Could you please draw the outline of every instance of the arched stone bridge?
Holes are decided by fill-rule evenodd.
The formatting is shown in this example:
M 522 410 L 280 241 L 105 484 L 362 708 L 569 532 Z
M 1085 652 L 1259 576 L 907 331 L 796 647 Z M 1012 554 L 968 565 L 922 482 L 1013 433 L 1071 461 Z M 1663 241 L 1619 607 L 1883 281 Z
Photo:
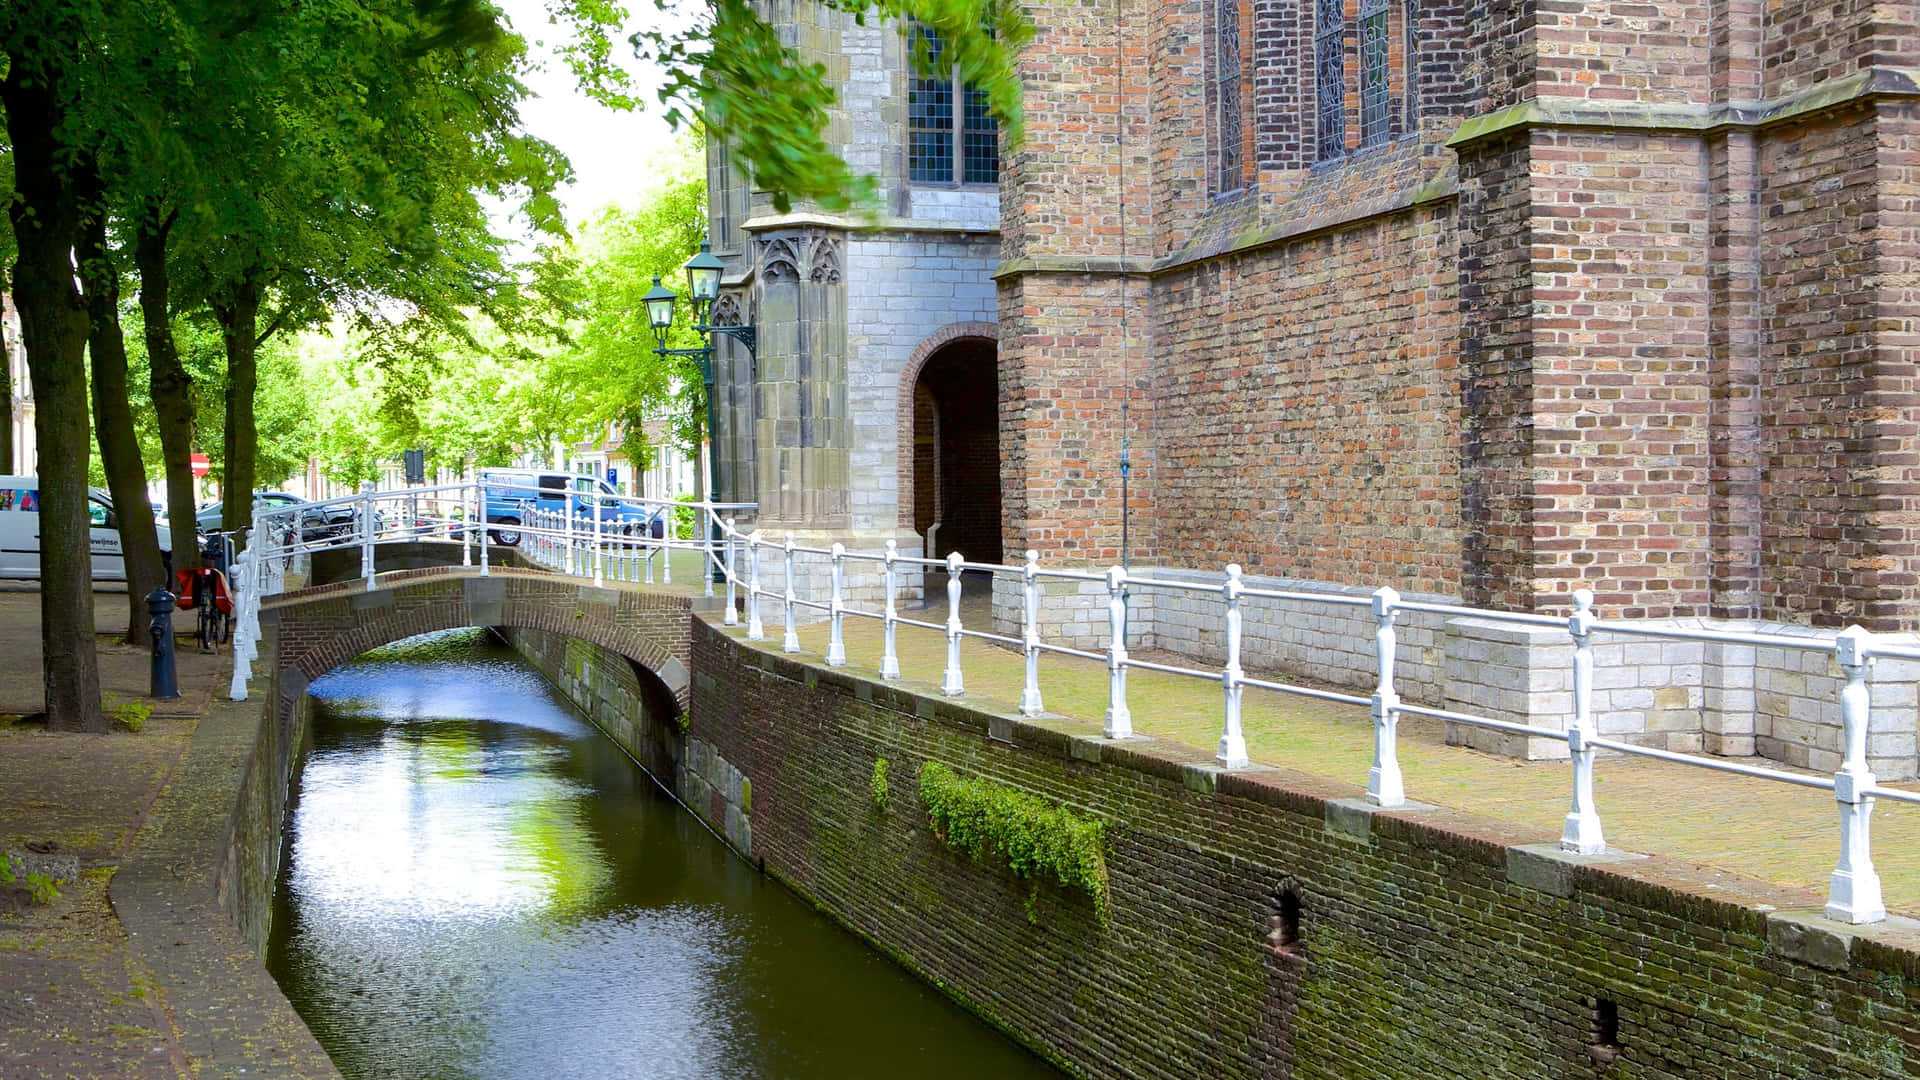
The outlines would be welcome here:
M 495 567 L 485 576 L 477 566 L 398 570 L 378 575 L 371 591 L 359 580 L 309 587 L 265 599 L 259 619 L 277 638 L 277 664 L 282 692 L 297 696 L 314 679 L 361 653 L 408 637 L 440 630 L 473 627 L 501 627 L 540 631 L 581 639 L 619 654 L 650 674 L 684 712 L 691 698 L 690 659 L 691 611 L 713 604 L 688 587 L 594 584 L 548 572 Z

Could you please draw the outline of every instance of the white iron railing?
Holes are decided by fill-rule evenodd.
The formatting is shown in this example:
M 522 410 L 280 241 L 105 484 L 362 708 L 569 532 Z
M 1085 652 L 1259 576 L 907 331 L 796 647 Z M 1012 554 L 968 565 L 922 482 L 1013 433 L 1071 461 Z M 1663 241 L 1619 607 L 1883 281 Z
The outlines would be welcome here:
M 1508 734 L 1566 743 L 1571 761 L 1571 797 L 1559 846 L 1570 853 L 1597 854 L 1606 848 L 1593 785 L 1595 752 L 1605 750 L 1833 792 L 1840 811 L 1840 847 L 1826 908 L 1828 917 L 1857 925 L 1885 919 L 1880 881 L 1871 859 L 1869 821 L 1875 798 L 1920 804 L 1920 794 L 1879 785 L 1867 763 L 1870 678 L 1874 658 L 1920 661 L 1920 647 L 1852 627 L 1838 633 L 1798 636 L 1647 624 L 1598 617 L 1589 591 L 1575 593 L 1573 613 L 1563 618 L 1406 599 L 1389 586 L 1366 596 L 1260 588 L 1248 584 L 1239 565 L 1229 565 L 1218 581 L 1187 581 L 1129 571 L 1042 567 L 1033 551 L 1015 566 L 903 555 L 890 540 L 879 553 L 799 546 L 789 532 L 779 542 L 740 532 L 730 514 L 751 504 L 693 504 L 697 536 L 687 541 L 671 537 L 673 502 L 595 497 L 603 508 L 584 513 L 529 506 L 517 528 L 489 525 L 494 532 L 516 532 L 523 555 L 545 568 L 598 582 L 671 583 L 671 564 L 664 556 L 675 548 L 700 550 L 707 596 L 718 578 L 725 584 L 724 622 L 736 626 L 742 606 L 749 640 L 768 638 L 762 602 L 777 604 L 783 652 L 798 652 L 800 612 L 814 612 L 828 623 L 827 665 L 848 663 L 844 629 L 847 619 L 871 618 L 883 626 L 878 671 L 885 680 L 901 678 L 895 631 L 903 625 L 943 634 L 947 642 L 941 692 L 964 694 L 961 642 L 967 637 L 1006 645 L 1024 655 L 1025 678 L 1018 708 L 1029 717 L 1044 712 L 1039 659 L 1044 653 L 1105 662 L 1109 676 L 1103 735 L 1116 741 L 1133 735 L 1126 676 L 1131 668 L 1217 682 L 1224 694 L 1217 762 L 1227 770 L 1250 765 L 1240 716 L 1243 693 L 1249 687 L 1367 708 L 1373 719 L 1373 754 L 1365 785 L 1366 799 L 1384 808 L 1408 802 L 1396 747 L 1399 719 L 1411 715 Z M 1598 734 L 1593 713 L 1595 637 L 1695 642 L 1831 654 L 1844 674 L 1839 700 L 1844 745 L 1841 766 L 1829 777 L 1644 746 Z M 1395 620 L 1404 612 L 1565 631 L 1573 649 L 1572 708 L 1564 729 L 1424 705 L 1401 698 L 1394 683 L 1399 654 Z M 235 640 L 234 697 L 244 698 L 247 664 L 254 656 L 259 598 L 280 591 L 289 560 L 318 551 L 358 545 L 369 588 L 374 581 L 374 539 L 436 537 L 463 541 L 463 563 L 487 572 L 487 548 L 466 524 L 485 514 L 483 485 L 468 483 L 449 487 L 375 492 L 273 511 L 257 510 L 251 535 L 260 539 L 235 564 L 241 617 Z M 1249 599 L 1345 609 L 1372 616 L 1377 683 L 1368 696 L 1248 675 L 1243 667 L 1244 605 Z M 1220 598 L 1225 661 L 1217 669 L 1151 661 L 1128 654 L 1128 593 L 1147 589 Z M 1095 586 L 1105 607 L 1106 649 L 1092 651 L 1049 642 L 1040 635 L 1041 597 L 1048 581 Z M 970 573 L 1008 579 L 1023 596 L 1021 633 L 1015 637 L 962 623 L 962 575 Z M 908 574 L 946 573 L 945 620 L 935 622 L 905 617 L 897 602 Z M 849 563 L 880 583 L 881 599 L 869 608 L 848 598 Z M 810 595 L 798 567 L 801 559 L 826 560 L 826 596 Z M 631 525 L 656 511 L 666 517 L 665 537 Z M 342 531 L 327 534 L 311 527 L 315 511 L 339 521 Z M 381 511 L 400 499 L 410 508 L 397 527 Z

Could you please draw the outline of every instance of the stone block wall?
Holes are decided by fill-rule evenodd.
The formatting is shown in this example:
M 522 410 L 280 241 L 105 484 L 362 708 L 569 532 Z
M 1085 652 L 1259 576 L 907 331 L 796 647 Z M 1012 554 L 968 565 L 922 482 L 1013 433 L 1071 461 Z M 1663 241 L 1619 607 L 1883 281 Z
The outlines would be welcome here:
M 1920 969 L 1909 931 L 1893 925 L 1850 931 L 1808 912 L 1820 898 L 1714 874 L 1710 890 L 1691 868 L 1658 857 L 1608 862 L 1565 858 L 1536 838 L 1455 813 L 1373 812 L 1341 799 L 1358 791 L 1262 769 L 1220 773 L 1203 754 L 1141 738 L 1114 744 L 971 709 L 755 649 L 704 624 L 696 629 L 697 686 L 690 731 L 737 768 L 752 799 L 752 855 L 806 898 L 1020 1039 L 1088 1077 L 1511 1078 L 1612 1074 L 1654 1078 L 1822 1076 L 1826 1080 L 1907 1076 L 1914 1066 Z M 1057 804 L 1104 824 L 1105 912 L 1080 891 L 1015 878 L 999 859 L 962 857 L 939 842 L 915 787 L 920 766 L 930 762 Z M 872 781 L 877 762 L 887 762 L 887 796 L 877 800 Z

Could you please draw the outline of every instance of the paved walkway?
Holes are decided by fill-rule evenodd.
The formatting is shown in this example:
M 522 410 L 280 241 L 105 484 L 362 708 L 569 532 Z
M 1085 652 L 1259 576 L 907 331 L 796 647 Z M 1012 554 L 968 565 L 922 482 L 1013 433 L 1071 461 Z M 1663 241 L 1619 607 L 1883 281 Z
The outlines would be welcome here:
M 1716 873 L 1741 875 L 1806 893 L 1805 906 L 1823 907 L 1839 844 L 1838 809 L 1830 792 L 1634 757 L 1605 756 L 1596 764 L 1596 797 L 1608 844 L 1621 850 L 1678 857 L 1704 867 L 1694 887 L 1713 889 Z M 1445 744 L 1441 723 L 1407 716 L 1400 724 L 1400 758 L 1408 799 L 1480 815 L 1537 833 L 1540 842 L 1557 842 L 1571 798 L 1571 768 L 1566 761 L 1523 762 Z M 1362 796 L 1372 753 L 1372 721 L 1366 709 L 1249 688 L 1243 700 L 1243 726 L 1252 760 L 1351 785 Z M 1213 751 L 1221 734 L 1223 695 L 1219 682 L 1134 670 L 1127 675 L 1133 731 Z M 1890 911 L 1920 916 L 1920 807 L 1880 800 L 1872 817 L 1873 851 Z M 1050 655 L 1042 658 L 1040 683 L 1051 726 L 1078 733 L 1099 733 L 1107 702 L 1107 670 L 1102 662 Z M 968 697 L 1001 711 L 1015 713 L 1024 682 L 1024 661 L 1017 651 L 974 639 L 963 641 L 962 665 Z M 945 664 L 944 634 L 905 626 L 896 632 L 902 675 L 936 696 Z M 847 619 L 846 646 L 850 664 L 876 675 L 883 631 L 877 619 Z M 963 625 L 990 626 L 990 602 L 970 589 L 963 603 Z M 800 628 L 801 646 L 816 659 L 824 655 L 829 627 L 820 622 Z M 762 610 L 770 641 L 778 642 L 780 606 L 768 601 Z M 945 619 L 944 604 L 934 609 L 901 612 L 903 616 L 936 623 Z M 1138 658 L 1178 664 L 1177 658 L 1140 651 Z M 1777 768 L 1772 761 L 1738 759 Z
M 187 760 L 191 737 L 223 696 L 229 656 L 196 654 L 192 641 L 183 642 L 179 660 L 182 701 L 159 704 L 137 733 L 118 727 L 107 735 L 55 733 L 22 718 L 43 708 L 37 592 L 26 585 L 0 585 L 0 851 L 32 848 L 78 858 L 79 875 L 50 905 L 30 904 L 11 892 L 0 900 L 0 1077 L 15 1080 L 46 1078 L 168 1078 L 210 1075 L 196 1068 L 204 1025 L 180 1022 L 181 1007 L 208 989 L 156 971 L 154 949 L 183 943 L 142 940 L 109 898 L 109 885 L 136 845 L 154 832 L 156 803 L 162 789 Z M 102 688 L 107 702 L 142 700 L 149 685 L 149 654 L 102 634 L 99 643 Z M 197 924 L 171 927 L 180 937 L 221 946 L 230 964 L 249 960 L 236 934 L 206 933 Z M 96 626 L 124 628 L 125 593 L 96 594 Z M 260 988 L 209 964 L 214 995 Z M 189 870 L 178 863 L 161 875 L 175 880 L 170 890 L 191 896 Z M 196 921 L 225 917 L 208 904 L 188 915 Z M 171 895 L 156 906 L 172 908 Z

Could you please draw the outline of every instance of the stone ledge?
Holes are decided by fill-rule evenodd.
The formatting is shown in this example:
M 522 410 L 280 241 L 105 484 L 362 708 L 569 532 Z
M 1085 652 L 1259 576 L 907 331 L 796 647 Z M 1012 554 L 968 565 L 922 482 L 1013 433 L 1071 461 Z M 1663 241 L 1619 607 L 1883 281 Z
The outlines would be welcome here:
M 1518 845 L 1508 849 L 1506 876 L 1510 883 L 1562 898 L 1571 898 L 1575 893 L 1580 870 L 1586 867 L 1614 865 L 1648 858 L 1641 854 L 1611 850 L 1595 854 L 1579 854 L 1562 850 L 1557 843 Z

